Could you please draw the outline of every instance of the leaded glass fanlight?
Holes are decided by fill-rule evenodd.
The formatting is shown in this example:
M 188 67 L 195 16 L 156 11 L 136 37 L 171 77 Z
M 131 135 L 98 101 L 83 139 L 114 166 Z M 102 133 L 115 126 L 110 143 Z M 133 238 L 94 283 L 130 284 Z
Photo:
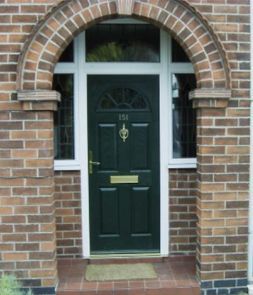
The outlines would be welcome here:
M 99 100 L 98 109 L 108 110 L 147 110 L 149 109 L 147 101 L 145 97 L 139 92 L 133 89 L 122 87 L 120 88 L 112 88 L 102 94 L 101 98 Z

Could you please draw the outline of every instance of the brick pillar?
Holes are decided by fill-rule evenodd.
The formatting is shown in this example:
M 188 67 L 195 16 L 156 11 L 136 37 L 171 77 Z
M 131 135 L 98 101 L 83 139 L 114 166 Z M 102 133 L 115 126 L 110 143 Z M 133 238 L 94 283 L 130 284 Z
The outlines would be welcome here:
M 3 149 L 5 143 L 1 142 L 1 157 L 6 156 L 6 174 L 0 178 L 1 208 L 2 245 L 1 250 L 1 272 L 13 273 L 21 280 L 24 286 L 33 288 L 36 294 L 55 294 L 55 288 L 57 281 L 55 227 L 54 190 L 54 177 L 53 130 L 53 112 L 56 108 L 56 104 L 60 97 L 58 93 L 51 91 L 31 91 L 18 93 L 18 98 L 21 102 L 21 109 L 9 112 L 9 121 L 6 125 L 6 149 Z
M 224 254 L 225 248 L 221 249 L 220 253 L 215 254 L 214 248 L 218 246 L 224 247 L 224 237 L 217 234 L 216 232 L 218 228 L 225 230 L 225 221 L 223 217 L 226 216 L 224 198 L 226 193 L 224 181 L 226 177 L 225 172 L 225 145 L 217 145 L 214 135 L 218 132 L 224 142 L 225 128 L 216 129 L 215 123 L 216 119 L 221 117 L 225 117 L 225 109 L 203 108 L 197 109 L 197 142 L 198 146 L 197 151 L 197 170 L 198 178 L 197 201 L 197 215 L 198 219 L 197 228 L 197 275 L 200 281 L 210 281 L 218 279 L 224 279 L 224 274 L 222 268 L 219 272 L 213 271 L 213 265 L 217 262 L 224 262 Z M 219 179 L 216 178 L 219 174 Z M 219 209 L 219 215 L 217 213 Z M 220 267 L 224 268 L 224 265 Z
M 193 99 L 193 103 L 197 110 L 197 169 L 198 179 L 197 202 L 197 215 L 198 219 L 197 228 L 197 275 L 201 283 L 202 294 L 233 294 L 245 290 L 247 283 L 247 213 L 244 209 L 248 206 L 245 191 L 245 174 L 241 175 L 242 172 L 247 173 L 247 168 L 240 156 L 246 152 L 247 147 L 243 146 L 240 147 L 237 131 L 233 126 L 237 126 L 237 118 L 227 118 L 228 111 L 227 107 L 230 91 L 208 90 L 199 89 L 192 92 L 189 96 Z M 244 177 L 244 183 L 240 183 Z M 241 127 L 239 132 L 243 132 Z

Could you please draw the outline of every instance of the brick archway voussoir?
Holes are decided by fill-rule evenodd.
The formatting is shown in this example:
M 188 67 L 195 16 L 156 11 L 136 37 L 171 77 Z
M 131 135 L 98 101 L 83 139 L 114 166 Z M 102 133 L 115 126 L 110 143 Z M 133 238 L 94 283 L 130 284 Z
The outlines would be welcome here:
M 230 76 L 228 64 L 223 49 L 216 36 L 205 20 L 190 6 L 181 0 L 158 1 L 150 0 L 112 0 L 98 1 L 91 4 L 86 0 L 74 0 L 66 2 L 64 1 L 54 7 L 44 19 L 35 28 L 33 33 L 28 40 L 20 57 L 18 65 L 17 80 L 17 91 L 38 90 L 51 90 L 52 82 L 54 68 L 61 54 L 75 36 L 90 26 L 102 20 L 118 16 L 128 16 L 145 20 L 158 26 L 169 32 L 180 44 L 184 49 L 192 62 L 196 75 L 198 88 L 221 89 L 230 89 Z

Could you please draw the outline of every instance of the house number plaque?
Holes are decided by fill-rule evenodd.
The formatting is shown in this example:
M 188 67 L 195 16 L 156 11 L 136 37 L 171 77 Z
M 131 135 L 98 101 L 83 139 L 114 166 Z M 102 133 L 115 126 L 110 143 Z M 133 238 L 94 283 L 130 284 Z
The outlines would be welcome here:
M 119 121 L 128 121 L 128 114 L 120 113 L 119 116 Z

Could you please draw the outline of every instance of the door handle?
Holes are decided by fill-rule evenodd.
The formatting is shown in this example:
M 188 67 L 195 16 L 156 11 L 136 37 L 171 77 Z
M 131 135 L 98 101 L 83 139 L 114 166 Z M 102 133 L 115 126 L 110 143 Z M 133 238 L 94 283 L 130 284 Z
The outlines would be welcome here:
M 89 151 L 89 160 L 88 164 L 89 162 L 88 168 L 89 166 L 89 174 L 93 174 L 93 166 L 99 166 L 101 163 L 97 161 L 93 161 L 93 152 L 91 151 Z

